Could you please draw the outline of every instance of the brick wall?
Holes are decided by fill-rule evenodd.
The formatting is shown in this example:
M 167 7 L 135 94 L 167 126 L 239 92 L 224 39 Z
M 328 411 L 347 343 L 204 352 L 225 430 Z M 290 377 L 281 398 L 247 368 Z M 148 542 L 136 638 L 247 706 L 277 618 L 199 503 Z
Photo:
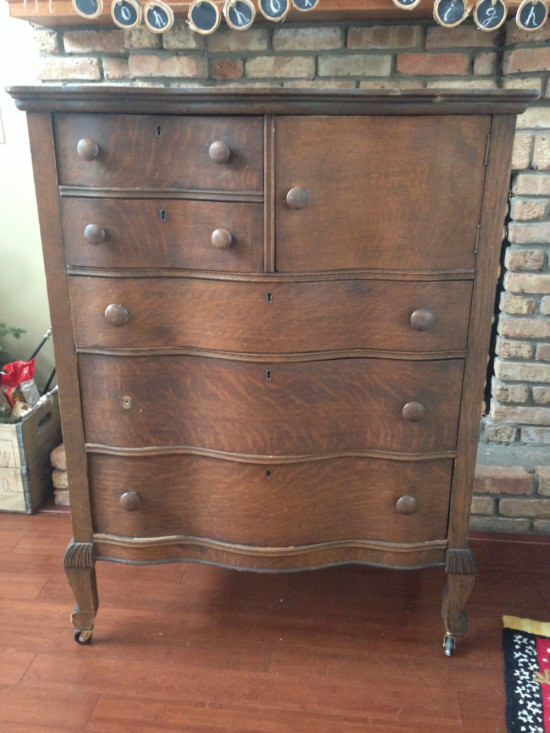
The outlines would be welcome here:
M 513 20 L 497 32 L 481 33 L 469 22 L 449 31 L 426 21 L 409 22 L 404 14 L 403 22 L 366 22 L 270 25 L 260 23 L 241 33 L 222 28 L 207 38 L 191 32 L 183 22 L 161 37 L 145 30 L 85 29 L 35 30 L 36 72 L 38 80 L 161 86 L 243 85 L 385 89 L 435 88 L 490 89 L 499 87 L 536 89 L 542 98 L 519 118 L 514 150 L 509 216 L 496 307 L 494 358 L 486 416 L 482 420 L 472 527 L 479 530 L 550 533 L 550 87 L 550 24 L 533 34 L 520 31 Z

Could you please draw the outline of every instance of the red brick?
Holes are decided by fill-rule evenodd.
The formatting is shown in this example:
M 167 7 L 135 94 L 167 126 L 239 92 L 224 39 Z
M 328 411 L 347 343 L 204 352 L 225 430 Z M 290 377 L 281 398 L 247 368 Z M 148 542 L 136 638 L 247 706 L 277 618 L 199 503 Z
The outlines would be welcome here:
M 509 498 L 504 498 L 499 501 L 499 513 L 505 516 L 516 517 L 550 517 L 550 499 L 534 499 L 527 498 L 523 499 Z
M 130 77 L 128 63 L 127 59 L 122 58 L 104 57 L 102 61 L 104 76 L 106 80 L 113 80 L 129 79 Z
M 534 402 L 541 404 L 550 404 L 550 387 L 546 387 L 534 386 L 532 389 Z
M 515 22 L 511 21 L 507 23 L 506 34 L 506 45 L 509 46 L 519 43 L 524 44 L 532 44 L 550 41 L 550 25 L 547 23 L 535 31 L 526 31 L 519 28 Z
M 475 75 L 495 75 L 497 59 L 496 53 L 492 52 L 485 52 L 483 53 L 479 53 L 475 55 L 473 67 L 473 71 Z
M 522 173 L 515 176 L 513 184 L 513 189 L 514 193 L 526 195 L 533 195 L 550 196 L 550 175 L 543 173 Z
M 252 28 L 244 32 L 237 32 L 224 27 L 218 29 L 214 34 L 207 36 L 207 47 L 209 52 L 216 53 L 260 51 L 265 51 L 268 47 L 268 36 L 267 29 L 259 27 Z
M 542 361 L 550 361 L 550 344 L 538 344 L 536 348 L 536 359 Z
M 420 45 L 422 38 L 422 30 L 421 26 L 401 25 L 395 26 L 387 25 L 385 26 L 351 27 L 348 32 L 347 43 L 347 47 L 351 49 L 373 49 L 402 48 L 415 47 Z
M 537 406 L 506 406 L 493 403 L 491 407 L 490 416 L 494 421 L 499 422 L 499 421 L 531 425 L 550 426 L 550 408 Z
M 524 467 L 520 466 L 512 466 L 506 467 L 478 464 L 477 463 L 475 471 L 474 491 L 478 493 L 526 495 L 530 493 L 532 482 L 532 477 Z
M 39 53 L 55 54 L 59 52 L 59 38 L 58 33 L 52 30 L 35 28 L 33 31 L 32 40 L 32 48 Z
M 500 335 L 509 338 L 528 339 L 532 338 L 537 339 L 545 339 L 550 338 L 550 319 L 538 318 L 521 318 L 502 316 L 499 320 L 498 326 Z
M 533 139 L 531 134 L 519 133 L 515 135 L 512 157 L 512 170 L 521 170 L 529 167 L 531 158 Z
M 491 388 L 494 399 L 503 403 L 526 403 L 529 398 L 529 388 L 524 384 L 512 384 L 493 379 Z
M 540 466 L 536 468 L 536 474 L 538 481 L 538 494 L 546 496 L 550 496 L 550 466 Z
M 135 54 L 130 56 L 129 63 L 130 72 L 133 77 L 180 77 L 188 78 L 197 77 L 201 78 L 206 76 L 206 64 L 205 59 L 201 56 L 160 56 L 156 54 Z
M 426 42 L 426 49 L 436 49 L 461 47 L 484 48 L 496 47 L 498 39 L 498 32 L 480 32 L 476 27 L 464 25 L 451 29 L 435 26 L 429 27 Z
M 343 47 L 344 41 L 344 32 L 342 28 L 335 26 L 316 26 L 312 27 L 298 28 L 292 27 L 278 28 L 274 29 L 272 42 L 274 51 L 318 51 L 339 49 Z
M 100 80 L 101 76 L 99 61 L 97 58 L 81 57 L 46 57 L 39 60 L 36 67 L 36 72 L 39 79 L 50 81 L 75 80 L 96 81 Z
M 510 214 L 513 219 L 520 220 L 531 220 L 544 218 L 547 214 L 548 208 L 550 203 L 550 199 L 534 199 L 518 197 L 513 197 L 511 201 L 510 210 Z
M 519 430 L 516 427 L 507 425 L 488 425 L 487 427 L 486 436 L 488 441 L 494 443 L 502 443 L 509 444 L 515 442 Z
M 485 515 L 494 515 L 495 512 L 496 502 L 494 498 L 488 497 L 472 496 L 471 509 L 472 514 Z
M 508 229 L 509 240 L 516 244 L 550 243 L 550 221 L 542 221 L 540 222 L 510 222 Z M 524 256 L 531 258 L 534 262 L 540 259 L 533 251 L 529 254 Z M 528 269 L 539 269 L 533 265 Z
M 242 77 L 243 73 L 243 64 L 242 60 L 232 59 L 223 59 L 221 60 L 216 60 L 211 62 L 211 78 L 217 80 L 237 79 Z
M 161 44 L 161 38 L 160 34 L 153 33 L 143 26 L 142 26 L 125 32 L 125 47 L 128 49 L 151 49 L 160 48 Z
M 315 59 L 311 56 L 259 56 L 253 58 L 247 59 L 245 63 L 246 75 L 250 78 L 313 78 L 315 71 Z
M 544 252 L 540 249 L 521 249 L 507 248 L 505 255 L 505 266 L 512 271 L 537 271 L 543 268 L 545 259 Z M 542 229 L 538 223 L 532 224 L 527 224 L 512 222 L 508 228 L 509 239 L 518 244 L 526 243 L 529 241 L 540 241 L 539 237 L 542 237 L 546 232 L 550 235 L 550 223 L 543 223 Z
M 495 375 L 500 379 L 512 381 L 542 383 L 550 383 L 550 371 L 547 365 L 538 363 L 528 362 L 517 362 L 507 361 L 497 358 L 495 361 Z
M 172 27 L 173 28 L 161 35 L 162 40 L 162 44 L 165 49 L 176 50 L 187 50 L 202 49 L 204 46 L 204 37 L 195 32 L 185 25 L 178 24 Z
M 545 294 L 550 293 L 550 273 L 545 274 L 539 273 L 535 274 L 515 273 L 507 273 L 505 280 L 505 284 L 506 288 L 509 292 L 518 293 Z
M 357 76 L 361 77 L 378 76 L 389 76 L 391 72 L 391 56 L 384 54 L 339 54 L 320 56 L 318 64 L 319 69 L 318 76 Z
M 110 30 L 98 29 L 96 30 L 84 30 L 66 31 L 63 35 L 64 48 L 66 53 L 82 53 L 95 52 L 120 53 L 124 51 L 124 32 L 121 30 Z
M 505 53 L 503 66 L 505 74 L 535 71 L 550 71 L 550 48 L 546 46 L 543 47 L 521 48 Z
M 500 308 L 501 312 L 511 315 L 525 315 L 534 314 L 536 307 L 536 301 L 532 298 L 527 298 L 517 295 L 512 295 L 508 293 L 502 293 L 500 300 Z
M 532 359 L 534 355 L 534 345 L 530 342 L 514 340 L 507 340 L 499 336 L 496 342 L 496 354 L 501 357 L 507 359 Z
M 425 75 L 463 75 L 467 74 L 469 59 L 468 55 L 464 53 L 443 53 L 439 54 L 421 53 L 405 53 L 397 55 L 397 71 L 404 74 Z

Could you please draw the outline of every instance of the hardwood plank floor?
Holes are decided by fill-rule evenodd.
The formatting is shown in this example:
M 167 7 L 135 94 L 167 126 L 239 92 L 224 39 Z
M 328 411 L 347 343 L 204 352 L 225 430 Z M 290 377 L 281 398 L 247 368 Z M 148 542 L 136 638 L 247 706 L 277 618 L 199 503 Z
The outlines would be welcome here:
M 69 515 L 39 514 L 31 517 L 0 514 L 0 545 L 4 560 L 0 574 L 0 733 L 373 733 L 505 733 L 501 614 L 521 615 L 543 620 L 550 619 L 550 593 L 547 582 L 550 553 L 550 541 L 501 536 L 472 538 L 480 573 L 468 607 L 471 629 L 451 660 L 443 656 L 439 609 L 444 573 L 439 569 L 404 572 L 354 566 L 291 574 L 252 574 L 193 564 L 138 566 L 97 563 L 100 605 L 93 645 L 82 647 L 74 644 L 69 618 L 73 600 L 62 570 L 62 556 L 71 533 Z

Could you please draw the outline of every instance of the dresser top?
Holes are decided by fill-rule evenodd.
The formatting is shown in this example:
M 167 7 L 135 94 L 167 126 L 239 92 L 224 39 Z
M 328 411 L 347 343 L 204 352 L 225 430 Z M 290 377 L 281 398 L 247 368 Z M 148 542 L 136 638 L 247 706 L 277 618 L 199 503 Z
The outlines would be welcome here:
M 483 91 L 425 90 L 403 91 L 397 90 L 349 90 L 258 88 L 227 89 L 222 87 L 202 88 L 141 88 L 106 85 L 40 85 L 36 86 L 12 86 L 7 89 L 20 109 L 27 111 L 66 112 L 90 112 L 138 114 L 232 114 L 247 115 L 270 114 L 378 115 L 413 114 L 517 114 L 523 112 L 529 103 L 537 98 L 537 93 L 529 90 L 497 90 Z

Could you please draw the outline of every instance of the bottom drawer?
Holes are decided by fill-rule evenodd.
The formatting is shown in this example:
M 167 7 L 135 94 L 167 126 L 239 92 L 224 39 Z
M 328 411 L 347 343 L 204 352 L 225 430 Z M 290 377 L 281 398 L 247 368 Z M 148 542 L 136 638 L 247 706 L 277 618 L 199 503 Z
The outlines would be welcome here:
M 95 532 L 130 537 L 164 537 L 185 536 L 253 546 L 282 547 L 354 539 L 366 539 L 393 542 L 422 542 L 446 538 L 452 459 L 409 461 L 349 457 L 288 464 L 265 465 L 230 461 L 191 455 L 174 455 L 135 457 L 89 454 L 89 471 Z M 121 506 L 120 495 L 130 491 L 137 493 L 131 512 Z M 398 506 L 414 510 L 409 514 L 400 513 L 395 506 L 401 497 L 412 497 Z

